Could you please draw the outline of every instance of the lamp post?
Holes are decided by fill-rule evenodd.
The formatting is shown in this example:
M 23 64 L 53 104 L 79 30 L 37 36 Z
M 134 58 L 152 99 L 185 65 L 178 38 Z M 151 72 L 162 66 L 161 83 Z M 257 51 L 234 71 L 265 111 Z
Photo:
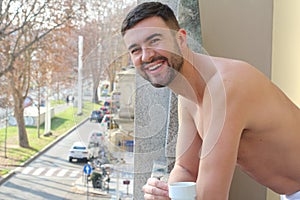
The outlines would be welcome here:
M 45 104 L 46 104 L 45 119 L 45 127 L 44 134 L 45 136 L 50 135 L 51 135 L 51 109 L 50 100 L 49 98 L 51 94 L 51 71 L 46 75 L 48 76 L 47 81 L 48 83 L 46 95 L 46 99 Z
M 78 38 L 78 110 L 77 115 L 81 115 L 82 113 L 82 67 L 83 63 L 82 62 L 83 46 L 83 38 L 84 37 L 80 36 Z

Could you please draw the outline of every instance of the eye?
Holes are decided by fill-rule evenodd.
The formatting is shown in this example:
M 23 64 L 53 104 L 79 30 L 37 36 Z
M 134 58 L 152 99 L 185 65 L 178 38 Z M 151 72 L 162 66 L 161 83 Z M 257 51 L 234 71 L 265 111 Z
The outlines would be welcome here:
M 161 38 L 153 38 L 150 42 L 151 45 L 155 45 L 159 43 L 160 39 Z
M 134 48 L 130 50 L 130 53 L 134 55 L 138 53 L 138 51 L 139 53 L 141 48 Z

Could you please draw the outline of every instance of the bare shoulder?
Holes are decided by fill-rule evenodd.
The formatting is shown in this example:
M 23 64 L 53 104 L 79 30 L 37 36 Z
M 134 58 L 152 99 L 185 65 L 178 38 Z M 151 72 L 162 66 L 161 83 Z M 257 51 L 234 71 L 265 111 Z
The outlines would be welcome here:
M 278 87 L 265 75 L 253 66 L 248 63 L 242 61 L 227 59 L 215 58 L 215 63 L 216 63 L 223 80 L 228 106 L 237 107 L 240 112 L 243 112 L 243 115 L 247 117 L 248 126 L 255 125 L 260 125 L 266 128 L 269 126 L 272 127 L 276 127 L 287 121 L 287 120 L 294 121 L 294 119 L 300 119 L 300 110 L 286 95 L 282 90 Z M 265 122 L 264 126 L 260 123 Z M 281 118 L 285 115 L 285 119 Z
M 230 59 L 220 58 L 216 58 L 215 62 L 217 66 L 218 71 L 221 75 L 225 85 L 226 86 L 230 88 L 240 87 L 244 87 L 245 89 L 249 89 L 252 87 L 256 89 L 258 88 L 256 86 L 261 84 L 268 85 L 271 83 L 269 79 L 261 72 L 253 66 L 248 63 L 243 61 Z
M 225 91 L 229 98 L 232 97 L 235 99 L 241 99 L 245 103 L 249 102 L 246 100 L 254 98 L 256 99 L 261 97 L 264 92 L 268 91 L 270 92 L 274 90 L 278 90 L 270 80 L 261 72 L 253 66 L 248 63 L 243 61 L 230 59 L 220 58 L 215 58 L 216 67 L 222 79 Z

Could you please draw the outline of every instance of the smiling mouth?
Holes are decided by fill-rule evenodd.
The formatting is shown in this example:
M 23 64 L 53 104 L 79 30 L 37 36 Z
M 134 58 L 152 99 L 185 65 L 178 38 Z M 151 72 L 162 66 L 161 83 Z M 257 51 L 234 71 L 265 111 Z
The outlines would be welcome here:
M 162 65 L 162 63 L 158 63 L 160 64 L 157 64 L 148 68 L 149 71 L 154 71 L 161 67 Z

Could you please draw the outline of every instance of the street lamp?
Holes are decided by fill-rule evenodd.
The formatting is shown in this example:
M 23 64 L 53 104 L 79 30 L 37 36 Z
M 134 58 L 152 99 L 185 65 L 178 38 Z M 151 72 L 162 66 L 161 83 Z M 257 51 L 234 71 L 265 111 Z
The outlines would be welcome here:
M 46 95 L 46 99 L 45 104 L 46 104 L 45 119 L 45 127 L 44 134 L 45 136 L 50 135 L 51 135 L 51 117 L 52 117 L 51 113 L 51 109 L 50 100 L 49 98 L 51 94 L 51 70 L 50 70 L 47 75 L 48 76 L 47 79 L 48 80 L 47 83 L 48 83 Z
M 83 46 L 83 38 L 82 36 L 78 36 L 78 110 L 77 115 L 81 115 L 82 113 L 82 64 L 83 66 L 82 62 Z

